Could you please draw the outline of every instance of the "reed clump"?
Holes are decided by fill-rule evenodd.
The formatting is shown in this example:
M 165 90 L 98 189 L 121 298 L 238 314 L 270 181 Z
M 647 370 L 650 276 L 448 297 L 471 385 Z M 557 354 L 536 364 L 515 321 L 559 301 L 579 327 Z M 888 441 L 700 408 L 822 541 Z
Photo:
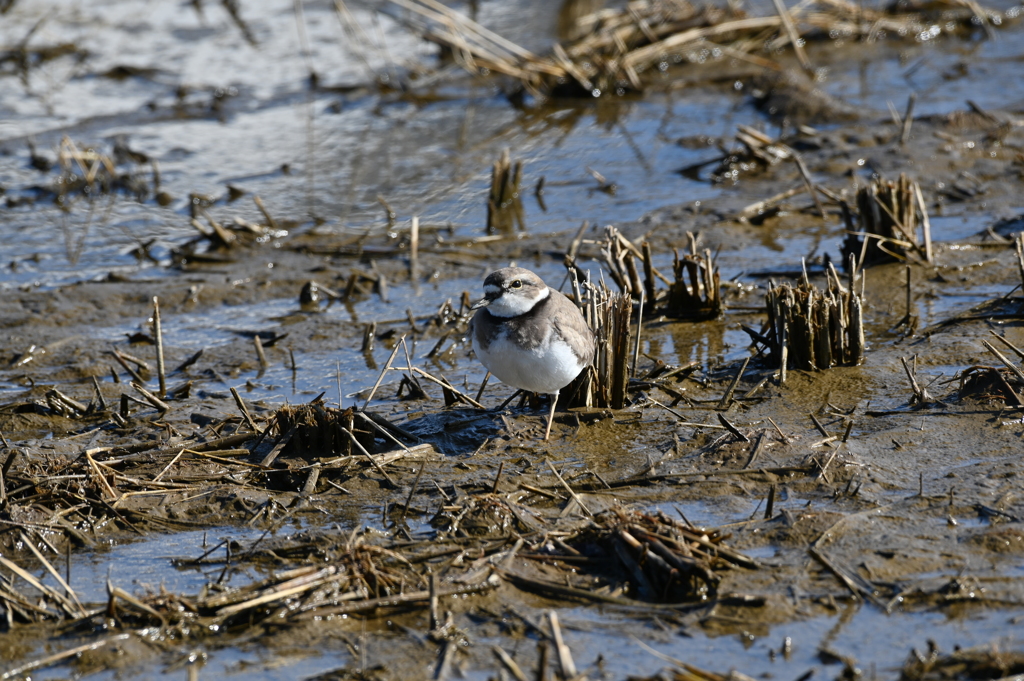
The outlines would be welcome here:
M 704 254 L 691 253 L 680 256 L 676 249 L 673 266 L 674 282 L 670 285 L 664 307 L 665 314 L 672 317 L 696 321 L 714 319 L 720 316 L 724 310 L 720 287 L 720 274 L 718 268 L 713 262 L 710 250 L 705 249 Z
M 627 395 L 631 341 L 631 321 L 633 302 L 629 295 L 613 292 L 603 283 L 595 284 L 587 280 L 581 284 L 575 279 L 575 270 L 569 270 L 573 280 L 574 296 L 595 336 L 597 349 L 593 364 L 561 391 L 568 407 L 594 407 L 620 409 L 625 406 Z
M 652 249 L 646 241 L 639 248 L 611 225 L 605 227 L 605 237 L 600 243 L 602 256 L 610 277 L 624 295 L 643 303 L 643 314 L 662 314 L 679 319 L 702 321 L 716 318 L 724 312 L 719 270 L 709 250 L 699 251 L 697 236 L 688 232 L 689 254 L 680 255 L 678 248 L 674 252 L 673 279 L 669 279 L 654 266 Z M 659 281 L 668 287 L 659 289 Z
M 848 224 L 848 234 L 842 249 L 844 262 L 848 262 L 852 255 L 856 267 L 894 260 L 905 261 L 914 257 L 928 264 L 933 260 L 929 218 L 919 184 L 902 172 L 896 181 L 874 178 L 857 192 L 856 201 L 859 229 L 855 229 L 852 224 Z
M 806 277 L 796 286 L 771 284 L 766 295 L 766 303 L 768 314 L 768 336 L 771 360 L 780 368 L 783 383 L 787 368 L 806 370 L 821 370 L 836 366 L 854 366 L 863 362 L 865 345 L 862 298 L 857 292 L 842 285 L 834 269 L 829 266 L 827 287 L 823 290 L 811 284 Z
M 356 407 L 341 409 L 328 406 L 320 399 L 310 403 L 294 406 L 284 406 L 277 410 L 275 418 L 280 442 L 284 442 L 282 455 L 306 458 L 329 456 L 350 456 L 361 454 L 360 447 L 366 452 L 374 453 L 374 431 L 367 427 L 365 419 L 356 420 Z

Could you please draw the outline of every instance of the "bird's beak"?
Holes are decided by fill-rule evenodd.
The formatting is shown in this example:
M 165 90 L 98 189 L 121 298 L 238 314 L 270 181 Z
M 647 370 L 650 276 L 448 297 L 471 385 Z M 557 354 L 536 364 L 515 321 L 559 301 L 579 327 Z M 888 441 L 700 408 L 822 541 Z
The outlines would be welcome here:
M 485 297 L 473 303 L 470 309 L 475 310 L 488 306 L 493 300 L 489 298 Z

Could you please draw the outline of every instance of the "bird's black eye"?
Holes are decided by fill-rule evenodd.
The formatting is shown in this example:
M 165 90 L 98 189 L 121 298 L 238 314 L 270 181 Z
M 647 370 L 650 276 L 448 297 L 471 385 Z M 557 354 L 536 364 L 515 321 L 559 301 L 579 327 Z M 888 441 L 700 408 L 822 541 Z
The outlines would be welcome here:
M 511 288 L 516 289 L 522 288 L 522 284 L 521 280 L 515 280 L 511 282 L 510 286 Z

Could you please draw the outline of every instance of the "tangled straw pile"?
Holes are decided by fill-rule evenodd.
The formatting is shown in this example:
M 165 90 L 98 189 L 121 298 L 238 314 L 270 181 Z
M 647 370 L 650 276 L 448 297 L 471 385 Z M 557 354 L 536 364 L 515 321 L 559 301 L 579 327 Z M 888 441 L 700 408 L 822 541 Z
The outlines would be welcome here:
M 563 44 L 556 43 L 549 54 L 540 56 L 490 31 L 468 17 L 433 0 L 390 0 L 389 11 L 397 20 L 441 46 L 464 69 L 475 74 L 499 73 L 516 79 L 532 93 L 601 95 L 608 92 L 640 91 L 675 64 L 704 62 L 722 56 L 741 59 L 764 67 L 781 69 L 772 57 L 791 44 L 803 69 L 814 71 L 801 46 L 812 40 L 861 40 L 870 42 L 885 38 L 919 41 L 932 40 L 943 34 L 983 30 L 991 36 L 993 28 L 1018 15 L 1017 11 L 1000 12 L 982 7 L 974 0 L 944 0 L 929 4 L 897 3 L 877 9 L 846 0 L 805 0 L 788 10 L 781 0 L 775 0 L 776 14 L 753 17 L 738 9 L 692 4 L 686 1 L 634 0 L 622 8 L 603 10 L 578 18 L 575 34 L 581 37 Z

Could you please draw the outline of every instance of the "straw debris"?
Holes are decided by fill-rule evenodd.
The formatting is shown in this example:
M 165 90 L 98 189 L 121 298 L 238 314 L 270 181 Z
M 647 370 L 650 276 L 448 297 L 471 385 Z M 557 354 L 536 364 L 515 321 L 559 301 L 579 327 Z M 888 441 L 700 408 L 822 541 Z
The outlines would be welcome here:
M 738 568 L 757 569 L 759 564 L 723 544 L 729 536 L 719 531 L 699 530 L 660 513 L 650 514 L 616 508 L 601 513 L 594 517 L 593 524 L 563 541 L 563 549 L 554 551 L 577 571 L 590 572 L 599 571 L 608 588 L 614 588 L 619 584 L 626 584 L 629 598 L 658 603 L 689 603 L 715 597 L 720 580 L 719 571 Z
M 820 0 L 788 7 L 775 2 L 774 13 L 754 17 L 733 8 L 698 5 L 683 1 L 665 3 L 652 0 L 638 0 L 625 7 L 604 9 L 578 18 L 573 30 L 565 32 L 577 39 L 555 44 L 549 54 L 537 55 L 434 0 L 392 0 L 386 10 L 399 21 L 438 45 L 462 68 L 475 75 L 500 74 L 515 79 L 521 88 L 536 94 L 577 96 L 640 91 L 663 80 L 670 68 L 685 65 L 697 66 L 712 58 L 734 58 L 776 70 L 783 70 L 774 58 L 780 48 L 792 46 L 802 67 L 810 73 L 814 70 L 802 49 L 805 42 L 837 39 L 873 41 L 884 38 L 910 40 L 927 32 L 958 34 L 983 30 L 991 37 L 994 26 L 1006 24 L 1008 16 L 973 2 L 945 1 L 908 10 L 905 5 L 895 4 L 877 9 L 844 0 Z

